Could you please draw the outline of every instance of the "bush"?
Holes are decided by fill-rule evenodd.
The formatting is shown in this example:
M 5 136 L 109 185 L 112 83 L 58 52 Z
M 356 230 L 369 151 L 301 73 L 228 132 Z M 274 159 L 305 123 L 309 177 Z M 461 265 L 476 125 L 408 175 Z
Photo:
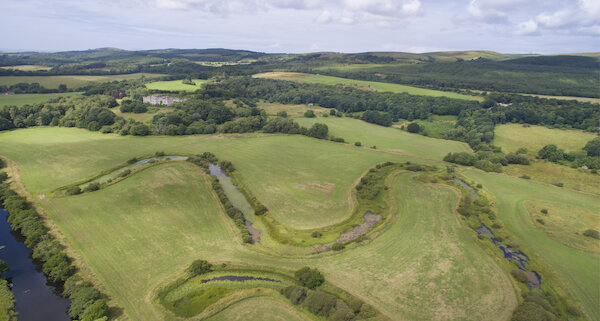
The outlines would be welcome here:
M 130 169 L 126 169 L 122 171 L 118 176 L 120 177 L 124 177 L 128 176 L 131 172 L 131 170 Z
M 80 316 L 80 321 L 93 321 L 98 320 L 104 317 L 107 317 L 108 311 L 108 307 L 105 299 L 95 300 L 97 301 L 88 306 Z
M 322 235 L 322 233 L 318 231 L 313 232 L 311 235 L 313 238 L 320 238 Z
M 73 320 L 75 319 L 83 313 L 87 307 L 91 306 L 96 300 L 100 299 L 100 292 L 96 289 L 92 287 L 89 283 L 83 283 L 82 286 L 77 287 L 72 293 L 70 297 L 71 299 L 71 305 L 69 309 L 69 314 Z
M 544 296 L 538 292 L 534 291 L 527 291 L 522 294 L 523 299 L 526 301 L 532 302 L 540 306 L 546 310 L 550 312 L 554 312 L 554 308 L 552 306 Z
M 304 113 L 304 117 L 308 118 L 312 118 L 316 117 L 316 116 L 313 111 L 314 110 L 308 110 Z
M 80 187 L 78 186 L 72 186 L 68 188 L 67 188 L 65 192 L 68 195 L 77 195 L 82 193 L 82 191 Z
M 339 242 L 336 242 L 331 246 L 332 250 L 337 251 L 339 251 L 345 248 L 345 245 L 343 243 Z
M 362 146 L 361 142 L 358 142 L 358 141 L 353 144 L 358 147 Z
M 596 239 L 600 239 L 600 232 L 597 230 L 591 229 L 589 229 L 583 232 L 583 234 L 584 236 Z
M 322 274 L 316 269 L 312 269 L 308 267 L 303 267 L 295 272 L 295 278 L 304 286 L 310 289 L 314 289 L 322 284 L 325 280 Z
M 307 133 L 307 136 L 320 139 L 324 139 L 327 138 L 328 134 L 328 126 L 324 124 L 318 123 L 314 123 Z
M 410 123 L 406 128 L 408 132 L 413 133 L 417 133 L 421 130 L 421 126 L 417 123 L 413 122 L 414 123 Z
M 545 221 L 542 219 L 539 218 L 535 220 L 537 221 L 537 222 L 543 225 L 545 225 Z
M 91 192 L 96 191 L 100 189 L 100 184 L 97 182 L 91 182 L 93 183 L 89 183 L 84 189 L 85 192 Z
M 283 295 L 290 300 L 292 304 L 297 305 L 303 303 L 307 295 L 307 291 L 306 288 L 301 287 L 297 286 L 289 286 L 280 290 L 282 294 Z
M 548 210 L 544 208 L 543 210 L 542 208 L 540 212 L 546 215 L 548 214 Z
M 147 125 L 143 124 L 136 124 L 138 125 L 134 125 L 131 129 L 131 134 L 135 136 L 145 136 L 150 134 L 150 130 Z
M 278 117 L 287 118 L 288 116 L 287 112 L 285 111 L 281 111 L 276 114 Z
M 191 275 L 195 276 L 207 273 L 211 271 L 212 269 L 212 264 L 205 260 L 196 260 L 189 266 L 188 271 Z
M 335 296 L 319 291 L 310 291 L 307 295 L 302 305 L 313 314 L 320 316 L 328 317 L 333 314 L 338 300 Z
M 525 174 L 525 175 L 520 176 L 520 178 L 527 179 L 531 179 L 531 177 L 530 176 Z
M 558 319 L 551 313 L 547 311 L 537 304 L 533 302 L 526 301 L 519 305 L 513 313 L 511 320 L 514 321 L 553 321 Z
M 5 261 L 1 260 L 0 261 L 0 277 L 4 272 L 8 272 L 10 269 L 8 265 Z
M 577 316 L 582 316 L 582 313 L 577 307 L 573 306 L 569 306 L 567 307 L 567 311 L 570 315 Z
M 528 281 L 529 279 L 528 275 L 523 271 L 519 269 L 515 269 L 511 271 L 511 275 L 517 280 L 520 282 L 524 283 Z
M 477 160 L 477 159 L 474 155 L 464 152 L 460 152 L 456 153 L 449 153 L 442 159 L 447 162 L 454 163 L 467 166 L 471 166 L 474 165 Z
M 554 185 L 558 187 L 563 187 L 564 185 L 563 183 L 559 181 L 556 181 L 552 183 Z
M 137 162 L 139 160 L 135 157 L 132 158 L 127 161 L 128 164 L 132 164 Z
M 4 159 L 0 158 L 0 169 L 5 168 L 6 166 L 6 161 L 5 163 Z

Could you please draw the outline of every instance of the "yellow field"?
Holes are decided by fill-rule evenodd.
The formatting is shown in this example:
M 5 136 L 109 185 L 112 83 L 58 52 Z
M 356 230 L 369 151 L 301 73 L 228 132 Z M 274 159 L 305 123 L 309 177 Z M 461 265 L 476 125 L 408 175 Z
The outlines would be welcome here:
M 519 124 L 502 124 L 495 127 L 493 144 L 501 147 L 504 152 L 513 152 L 522 147 L 527 148 L 530 155 L 536 155 L 539 150 L 546 145 L 550 144 L 554 144 L 568 152 L 580 150 L 584 147 L 586 143 L 597 136 L 596 134 L 577 130 L 573 130 L 551 129 L 546 127 L 533 125 L 526 127 Z

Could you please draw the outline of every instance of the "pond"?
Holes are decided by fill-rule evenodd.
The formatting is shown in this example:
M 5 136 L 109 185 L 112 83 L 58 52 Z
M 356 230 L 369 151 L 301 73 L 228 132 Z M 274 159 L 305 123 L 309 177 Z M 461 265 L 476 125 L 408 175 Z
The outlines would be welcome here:
M 263 277 L 246 276 L 230 275 L 224 275 L 226 276 L 221 276 L 215 277 L 208 279 L 202 280 L 201 283 L 205 283 L 215 281 L 226 281 L 241 282 L 255 280 L 261 281 L 276 282 L 282 282 L 279 280 Z
M 35 264 L 31 257 L 32 251 L 22 243 L 22 237 L 13 231 L 10 225 L 6 219 L 9 216 L 7 211 L 0 209 L 0 258 L 8 264 L 10 271 L 3 274 L 3 278 L 8 280 L 15 298 L 15 310 L 19 313 L 18 321 L 35 321 L 39 320 L 58 321 L 68 321 L 70 318 L 67 313 L 71 301 L 60 296 L 57 288 L 49 284 L 45 276 L 41 271 L 41 266 Z
M 209 170 L 210 174 L 216 176 L 231 204 L 242 212 L 246 218 L 245 225 L 254 243 L 260 243 L 262 231 L 253 226 L 252 222 L 247 219 L 247 217 L 254 214 L 254 210 L 241 191 L 240 192 L 237 186 L 233 184 L 232 179 L 223 171 L 219 165 L 209 163 Z
M 518 263 L 518 267 L 528 275 L 529 280 L 527 281 L 527 285 L 531 288 L 540 288 L 541 282 L 541 276 L 536 272 L 527 270 L 526 266 L 528 262 L 528 256 L 521 251 L 517 251 L 510 246 L 505 245 L 499 242 L 495 237 L 493 232 L 485 225 L 481 223 L 481 226 L 476 230 L 478 234 L 482 235 L 491 239 L 494 244 L 503 252 L 504 258 L 510 261 L 515 261 Z

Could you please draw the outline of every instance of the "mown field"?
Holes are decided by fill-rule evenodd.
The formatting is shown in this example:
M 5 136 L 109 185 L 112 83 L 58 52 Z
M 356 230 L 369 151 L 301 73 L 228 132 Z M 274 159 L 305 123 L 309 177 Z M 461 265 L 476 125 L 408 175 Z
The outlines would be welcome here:
M 138 79 L 142 77 L 148 78 L 152 78 L 164 76 L 163 74 L 133 73 L 134 74 L 111 75 L 71 75 L 49 76 L 0 76 L 0 85 L 10 86 L 20 83 L 38 83 L 42 86 L 49 89 L 56 89 L 60 84 L 64 84 L 71 89 L 76 89 L 91 83 L 94 82 L 103 82 L 117 80 L 117 81 L 121 80 Z
M 294 119 L 302 126 L 309 127 L 316 123 L 323 123 L 327 125 L 331 134 L 337 137 L 344 138 L 348 143 L 353 144 L 359 142 L 366 147 L 376 146 L 377 149 L 389 150 L 402 155 L 411 155 L 427 159 L 442 160 L 445 155 L 449 152 L 469 152 L 471 151 L 467 144 L 456 141 L 451 141 L 426 137 L 421 135 L 408 133 L 397 128 L 389 127 L 384 127 L 351 118 L 326 117 L 328 118 L 300 118 Z
M 43 71 L 52 69 L 51 67 L 38 65 L 16 65 L 12 66 L 1 66 L 0 68 L 4 69 L 8 69 L 24 71 Z
M 579 130 L 572 130 L 552 129 L 541 126 L 530 125 L 526 127 L 520 124 L 504 124 L 495 126 L 493 144 L 501 147 L 504 152 L 515 152 L 518 148 L 523 147 L 527 148 L 530 155 L 536 155 L 538 151 L 546 145 L 550 144 L 554 144 L 558 147 L 568 152 L 580 150 L 584 147 L 586 143 L 597 136 L 597 134 L 586 132 Z
M 229 219 L 219 210 L 198 167 L 185 163 L 171 163 L 152 167 L 116 184 L 96 192 L 71 197 L 53 198 L 48 192 L 55 188 L 98 173 L 134 156 L 153 153 L 159 149 L 171 154 L 212 152 L 233 162 L 244 181 L 249 182 L 253 193 L 280 218 L 289 218 L 286 223 L 299 227 L 307 221 L 312 225 L 331 223 L 340 218 L 335 209 L 339 203 L 345 204 L 340 216 L 350 214 L 344 200 L 362 172 L 378 162 L 413 160 L 435 163 L 440 161 L 310 139 L 305 137 L 276 135 L 166 137 L 124 137 L 64 128 L 37 128 L 0 133 L 3 155 L 18 163 L 23 183 L 74 250 L 78 259 L 89 267 L 112 299 L 129 319 L 164 320 L 163 310 L 154 300 L 157 288 L 175 280 L 193 259 L 204 258 L 216 263 L 226 262 L 292 271 L 304 265 L 317 266 L 333 284 L 359 297 L 394 319 L 425 320 L 482 320 L 505 320 L 516 305 L 516 294 L 511 279 L 478 244 L 477 238 L 460 223 L 454 211 L 458 195 L 450 188 L 419 183 L 412 180 L 412 175 L 402 174 L 393 181 L 395 223 L 372 242 L 349 250 L 308 259 L 287 259 L 255 251 L 253 246 L 242 246 Z M 290 307 L 271 301 L 255 299 L 250 318 L 260 318 L 272 309 L 282 319 L 300 319 Z M 316 190 L 297 189 L 296 185 L 316 181 L 335 182 L 334 192 L 328 195 Z M 226 319 L 249 306 L 243 301 L 222 312 Z M 287 212 L 271 203 L 280 198 L 299 213 Z M 333 207 L 313 209 L 306 205 L 308 199 Z
M 67 93 L 61 93 L 39 94 L 26 94 L 4 95 L 0 95 L 0 106 L 8 105 L 13 106 L 21 106 L 30 104 L 41 103 L 49 100 L 55 98 L 62 97 L 66 97 L 79 95 L 82 93 L 74 92 L 69 92 Z
M 398 84 L 370 81 L 366 81 L 319 75 L 289 72 L 268 72 L 253 75 L 253 77 L 295 81 L 307 83 L 330 85 L 342 85 L 351 86 L 367 90 L 372 90 L 385 92 L 404 93 L 415 95 L 445 97 L 460 99 L 481 101 L 482 99 L 478 97 L 449 92 L 426 89 Z
M 192 79 L 195 85 L 187 84 L 182 83 L 182 80 L 162 81 L 152 82 L 145 85 L 148 89 L 154 90 L 171 91 L 177 91 L 175 92 L 184 91 L 192 92 L 201 89 L 203 84 L 208 80 L 200 79 Z
M 557 203 L 588 213 L 595 213 L 596 225 L 588 228 L 600 229 L 597 213 L 600 213 L 600 203 L 597 197 L 560 188 L 529 181 L 516 179 L 504 175 L 484 173 L 476 170 L 467 170 L 464 175 L 481 185 L 493 195 L 498 205 L 498 216 L 503 222 L 505 226 L 515 237 L 512 241 L 519 243 L 534 253 L 536 258 L 547 264 L 551 273 L 550 277 L 564 286 L 567 291 L 567 296 L 581 302 L 583 310 L 591 320 L 600 320 L 600 307 L 598 303 L 600 299 L 600 279 L 598 273 L 600 266 L 599 256 L 591 253 L 573 249 L 550 236 L 532 220 L 527 212 L 526 203 Z M 560 215 L 560 209 L 549 207 L 549 215 Z M 565 228 L 562 233 L 572 232 L 573 228 Z

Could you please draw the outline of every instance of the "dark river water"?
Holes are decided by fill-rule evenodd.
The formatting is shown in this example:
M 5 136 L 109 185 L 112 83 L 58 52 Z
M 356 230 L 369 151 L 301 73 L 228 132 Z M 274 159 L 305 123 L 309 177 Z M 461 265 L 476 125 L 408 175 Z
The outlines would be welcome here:
M 15 309 L 18 314 L 18 321 L 68 321 L 70 318 L 67 313 L 70 301 L 58 295 L 57 290 L 54 286 L 47 284 L 47 280 L 45 276 L 41 271 L 37 269 L 32 260 L 31 255 L 32 251 L 25 246 L 24 243 L 20 242 L 16 233 L 12 233 L 12 228 L 6 219 L 8 215 L 7 211 L 0 209 L 0 259 L 4 260 L 10 268 L 10 271 L 3 274 L 3 278 L 7 279 L 13 284 L 12 291 L 15 297 Z

